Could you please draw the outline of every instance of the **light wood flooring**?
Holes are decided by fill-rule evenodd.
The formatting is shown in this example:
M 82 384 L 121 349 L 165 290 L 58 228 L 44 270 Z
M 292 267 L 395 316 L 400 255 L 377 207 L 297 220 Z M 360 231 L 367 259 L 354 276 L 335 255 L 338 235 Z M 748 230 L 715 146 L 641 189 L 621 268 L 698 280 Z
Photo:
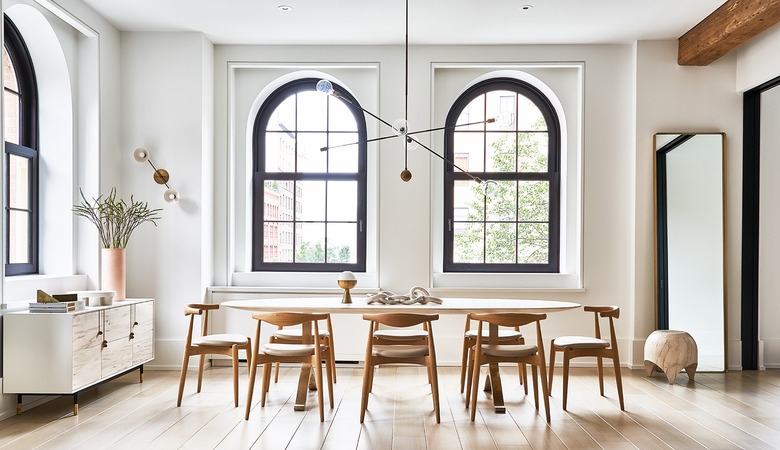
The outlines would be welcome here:
M 333 411 L 326 407 L 325 423 L 318 422 L 316 393 L 310 391 L 306 411 L 296 412 L 292 407 L 298 372 L 295 368 L 282 368 L 279 384 L 272 385 L 265 408 L 254 403 L 249 422 L 243 419 L 247 382 L 246 368 L 242 368 L 240 407 L 234 408 L 229 366 L 207 369 L 201 394 L 195 394 L 196 372 L 190 372 L 181 408 L 176 407 L 178 371 L 146 371 L 144 384 L 138 383 L 138 372 L 131 373 L 80 396 L 79 416 L 72 416 L 72 397 L 63 396 L 0 423 L 0 447 L 19 449 L 45 448 L 112 449 L 134 448 L 155 449 L 261 449 L 345 449 L 354 448 L 377 449 L 575 449 L 672 448 L 755 449 L 780 448 L 780 371 L 751 371 L 720 374 L 699 373 L 692 384 L 684 374 L 677 377 L 675 384 L 669 386 L 663 373 L 647 379 L 642 372 L 623 369 L 626 412 L 619 411 L 613 373 L 606 370 L 606 397 L 600 397 L 595 369 L 571 369 L 568 411 L 562 411 L 560 369 L 556 371 L 551 408 L 552 422 L 548 425 L 534 408 L 532 394 L 525 398 L 514 368 L 501 367 L 507 414 L 495 414 L 488 394 L 480 392 L 476 422 L 471 423 L 459 387 L 458 367 L 440 367 L 441 424 L 435 422 L 424 368 L 405 366 L 384 366 L 378 369 L 364 425 L 358 424 L 362 369 L 356 366 L 339 366 Z M 254 402 L 260 400 L 258 381 Z

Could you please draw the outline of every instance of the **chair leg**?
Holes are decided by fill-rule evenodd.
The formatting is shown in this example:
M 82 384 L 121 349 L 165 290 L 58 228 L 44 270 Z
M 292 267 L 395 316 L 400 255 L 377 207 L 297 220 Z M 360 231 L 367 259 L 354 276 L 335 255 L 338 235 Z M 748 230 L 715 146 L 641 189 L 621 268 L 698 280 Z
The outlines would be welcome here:
M 261 407 L 265 406 L 266 395 L 268 391 L 270 382 L 271 371 L 272 363 L 267 363 L 263 365 L 263 376 L 261 392 Z
M 467 372 L 468 374 L 466 382 L 466 397 L 465 401 L 467 410 L 469 408 L 471 393 L 471 389 L 473 381 L 474 365 L 474 350 L 469 348 L 468 367 Z
M 569 361 L 570 357 L 568 348 L 564 348 L 563 353 L 563 384 L 562 405 L 562 409 L 566 411 L 567 403 L 568 384 L 569 376 Z
M 551 395 L 551 390 L 552 390 L 555 361 L 556 351 L 554 343 L 554 338 L 551 342 L 550 348 L 549 371 L 548 384 L 547 382 L 548 388 L 548 395 Z
M 239 371 L 238 354 L 238 346 L 233 344 L 232 349 L 233 376 L 233 381 L 234 401 L 235 407 L 238 407 L 238 375 Z
M 250 371 L 251 357 L 252 347 L 251 342 L 251 338 L 248 338 L 245 350 L 248 369 L 247 368 L 248 377 L 251 377 Z
M 334 400 L 333 389 L 334 379 L 333 362 L 331 358 L 325 355 L 326 369 L 325 369 L 327 377 L 329 397 L 330 408 L 333 409 L 334 407 Z
M 335 358 L 335 349 L 333 345 L 333 336 L 331 335 L 328 339 L 327 343 L 328 349 L 328 353 L 330 357 L 331 361 L 332 380 L 333 380 L 334 385 L 337 381 L 336 373 Z
M 537 373 L 541 371 L 539 371 L 536 365 L 532 365 L 531 370 L 532 370 L 532 374 L 534 390 L 534 397 L 535 407 L 538 412 L 539 408 L 539 383 L 537 379 L 537 374 L 544 378 L 545 374 Z
M 540 374 L 542 389 L 542 396 L 545 408 L 546 418 L 547 422 L 550 423 L 550 415 L 549 392 L 549 387 L 547 383 L 547 377 L 545 376 L 547 369 L 544 364 L 544 362 L 542 359 L 540 367 Z M 540 355 L 541 358 L 544 355 Z
M 476 413 L 477 401 L 477 394 L 479 382 L 479 357 L 478 352 L 474 351 L 471 356 L 472 358 L 471 364 L 473 364 L 473 370 L 471 380 L 471 411 L 470 418 L 472 422 L 474 422 Z
M 462 352 L 462 360 L 460 370 L 460 392 L 463 393 L 464 391 L 464 385 L 466 377 L 468 370 L 468 364 L 469 360 L 468 356 L 470 352 L 468 344 L 468 340 L 465 336 L 464 338 Z
M 332 346 L 332 341 L 328 339 L 327 344 L 328 350 L 326 354 L 327 359 L 330 363 L 330 368 L 332 383 L 336 384 L 336 377 L 335 356 L 335 352 Z
M 314 359 L 313 364 L 315 372 L 315 377 L 318 389 L 317 391 L 318 401 L 319 414 L 320 422 L 324 422 L 324 409 L 323 390 L 322 367 L 322 363 L 321 358 L 317 358 L 315 355 Z M 332 384 L 331 387 L 332 390 Z
M 377 369 L 377 367 L 373 365 L 372 366 L 371 370 L 369 374 L 368 391 L 369 393 L 373 392 L 373 384 L 375 372 Z
M 619 357 L 613 357 L 613 363 L 615 371 L 616 382 L 618 393 L 620 406 L 621 410 L 624 410 L 624 405 L 622 383 L 622 377 L 620 368 Z
M 197 392 L 200 393 L 201 392 L 201 388 L 203 375 L 205 359 L 206 354 L 202 354 L 200 355 L 199 364 L 198 379 L 197 388 Z
M 254 386 L 256 377 L 257 366 L 254 356 L 250 360 L 250 373 L 249 378 L 247 398 L 246 406 L 245 411 L 245 420 L 249 419 L 250 412 L 252 400 Z
M 280 363 L 278 362 L 275 363 L 275 368 L 274 383 L 278 383 L 278 380 L 280 368 Z
M 434 409 L 437 423 L 440 423 L 440 411 L 439 392 L 437 370 L 435 360 L 429 356 L 428 361 L 429 372 L 431 375 L 431 388 L 434 406 Z
M 183 358 L 182 368 L 180 378 L 178 395 L 177 406 L 178 408 L 181 404 L 183 393 L 187 372 L 187 368 L 190 356 L 186 349 Z
M 528 381 L 527 377 L 526 364 L 522 363 L 524 364 L 519 365 L 521 366 L 522 373 L 522 377 L 524 389 L 524 393 L 527 397 L 528 393 Z
M 361 400 L 360 423 L 363 423 L 368 401 L 369 386 L 370 380 L 372 376 L 371 373 L 374 369 L 369 357 L 365 362 Z
M 598 356 L 597 359 L 598 375 L 599 379 L 600 395 L 604 397 L 604 383 L 603 368 L 603 364 L 602 357 Z

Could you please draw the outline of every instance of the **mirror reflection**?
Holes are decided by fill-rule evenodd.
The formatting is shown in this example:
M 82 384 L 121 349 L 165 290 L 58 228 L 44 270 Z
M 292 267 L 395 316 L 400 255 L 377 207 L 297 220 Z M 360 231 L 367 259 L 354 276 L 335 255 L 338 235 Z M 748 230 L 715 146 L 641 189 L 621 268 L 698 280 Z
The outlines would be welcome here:
M 723 155 L 725 137 L 723 133 L 660 133 L 655 135 L 656 169 L 656 189 L 657 265 L 656 269 L 657 315 L 657 328 L 687 331 L 698 345 L 698 371 L 726 371 L 726 344 L 725 249 Z

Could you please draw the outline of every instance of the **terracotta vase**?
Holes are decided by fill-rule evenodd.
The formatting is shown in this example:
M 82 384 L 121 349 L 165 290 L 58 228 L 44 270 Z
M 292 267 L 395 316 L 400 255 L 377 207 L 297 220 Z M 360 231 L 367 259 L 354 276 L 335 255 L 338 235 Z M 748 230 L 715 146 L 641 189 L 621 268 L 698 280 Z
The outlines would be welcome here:
M 125 300 L 126 281 L 125 270 L 126 266 L 125 257 L 125 249 L 103 248 L 101 255 L 101 290 L 115 291 L 116 295 L 112 300 L 119 301 Z

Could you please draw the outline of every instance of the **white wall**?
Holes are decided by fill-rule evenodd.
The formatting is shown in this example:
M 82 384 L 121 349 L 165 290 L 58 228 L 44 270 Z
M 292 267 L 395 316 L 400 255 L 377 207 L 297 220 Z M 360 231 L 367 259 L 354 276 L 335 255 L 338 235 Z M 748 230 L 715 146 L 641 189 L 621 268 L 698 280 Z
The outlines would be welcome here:
M 432 126 L 433 64 L 461 63 L 508 64 L 527 61 L 584 63 L 584 105 L 574 106 L 583 108 L 584 126 L 581 132 L 584 150 L 583 225 L 584 290 L 494 290 L 486 295 L 500 297 L 561 299 L 587 304 L 614 304 L 622 307 L 625 320 L 618 321 L 618 332 L 626 363 L 630 361 L 632 293 L 632 223 L 633 141 L 632 129 L 633 105 L 633 51 L 630 45 L 568 46 L 414 47 L 410 49 L 410 121 L 415 129 Z M 402 156 L 390 142 L 379 146 L 379 238 L 378 247 L 379 286 L 364 286 L 404 292 L 414 285 L 430 286 L 432 262 L 432 222 L 439 211 L 430 207 L 434 186 L 431 181 L 432 165 L 438 162 L 421 151 L 410 154 L 409 166 L 415 176 L 410 183 L 403 183 L 398 176 L 402 167 Z M 280 47 L 216 46 L 216 99 L 230 99 L 234 92 L 228 88 L 228 63 L 308 63 L 315 64 L 377 63 L 379 68 L 378 115 L 391 121 L 403 115 L 403 47 L 362 47 L 334 48 L 327 52 L 318 47 Z M 226 105 L 216 104 L 216 199 L 229 198 L 230 174 L 236 169 L 228 164 L 230 152 L 237 150 L 227 144 L 244 138 L 236 127 L 246 122 L 246 116 L 228 119 Z M 437 345 L 442 362 L 458 361 L 463 318 L 443 318 L 437 326 Z M 546 336 L 568 333 L 592 333 L 592 319 L 584 320 L 582 310 L 555 314 L 544 326 Z M 217 201 L 215 205 L 215 256 L 228 255 L 232 235 L 224 219 L 230 212 L 227 204 Z M 234 262 L 217 260 L 214 280 L 228 280 L 224 270 L 234 266 Z M 454 296 L 486 296 L 485 290 L 448 289 L 444 294 Z M 364 324 L 357 318 L 353 328 L 361 331 L 340 340 L 362 342 Z M 437 136 L 423 141 L 441 147 L 441 137 Z
M 705 67 L 686 67 L 677 65 L 677 41 L 641 41 L 636 44 L 636 151 L 635 178 L 627 188 L 635 191 L 634 222 L 634 288 L 635 293 L 634 330 L 634 364 L 641 362 L 644 340 L 655 328 L 654 202 L 653 198 L 654 166 L 653 134 L 660 132 L 725 132 L 726 233 L 728 321 L 728 369 L 741 369 L 740 320 L 740 297 L 741 275 L 740 257 L 741 241 L 742 134 L 741 117 L 741 96 L 735 92 L 735 55 L 730 54 Z
M 211 241 L 212 209 L 213 111 L 213 47 L 200 33 L 149 33 L 123 32 L 121 42 L 121 105 L 122 127 L 120 143 L 113 151 L 123 176 L 119 185 L 121 193 L 149 203 L 150 208 L 163 208 L 156 227 L 146 223 L 137 229 L 127 247 L 127 297 L 155 297 L 156 359 L 162 365 L 173 367 L 179 366 L 186 330 L 183 309 L 185 304 L 203 302 L 206 287 L 210 284 L 212 253 Z M 166 169 L 170 175 L 169 185 L 180 192 L 180 202 L 173 204 L 163 202 L 164 187 L 153 182 L 153 169 L 148 163 L 140 164 L 133 159 L 133 150 L 138 147 L 147 148 L 156 167 Z
M 40 104 L 47 121 L 41 123 L 41 154 L 47 161 L 41 172 L 51 178 L 41 187 L 52 193 L 40 204 L 44 215 L 40 226 L 46 226 L 41 235 L 42 253 L 49 258 L 41 265 L 42 275 L 17 277 L 2 284 L 0 316 L 4 309 L 19 306 L 35 296 L 36 288 L 57 292 L 95 287 L 98 276 L 98 250 L 96 233 L 91 225 L 77 220 L 69 210 L 76 201 L 79 185 L 88 193 L 98 193 L 101 177 L 110 177 L 119 171 L 109 165 L 101 172 L 101 162 L 111 161 L 110 155 L 101 155 L 100 149 L 112 148 L 118 138 L 119 32 L 79 0 L 61 0 L 55 4 L 46 0 L 4 0 L 3 11 L 9 10 L 18 22 L 25 22 L 25 36 L 29 41 L 40 83 L 48 85 L 41 93 Z M 15 412 L 15 397 L 3 394 L 0 398 L 0 419 Z

